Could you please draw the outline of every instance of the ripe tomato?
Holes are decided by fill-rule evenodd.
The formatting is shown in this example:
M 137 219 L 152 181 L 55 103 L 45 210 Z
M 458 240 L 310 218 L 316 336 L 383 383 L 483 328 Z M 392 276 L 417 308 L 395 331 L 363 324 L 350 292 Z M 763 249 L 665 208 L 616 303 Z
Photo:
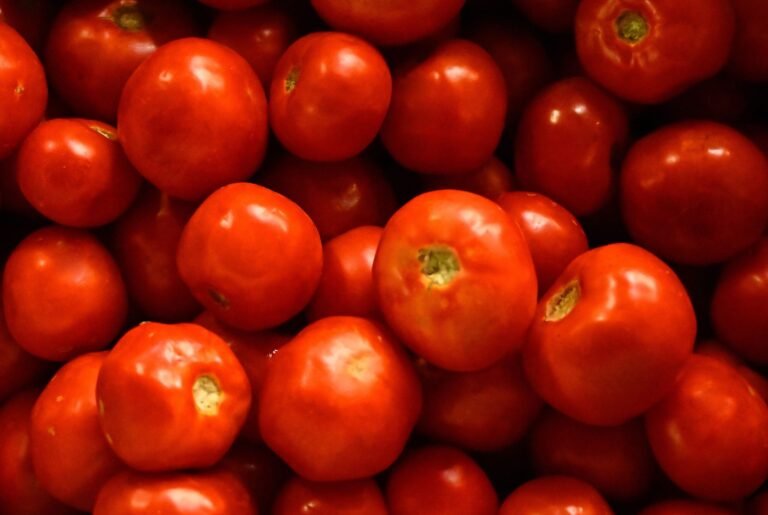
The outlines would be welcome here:
M 317 286 L 322 270 L 322 245 L 316 228 L 305 212 L 296 204 L 279 194 L 258 185 L 247 183 L 234 183 L 220 189 L 208 197 L 197 209 L 183 231 L 178 249 L 177 260 L 180 275 L 198 301 L 218 318 L 229 325 L 246 330 L 255 330 L 278 326 L 300 312 L 310 300 Z
M 119 137 L 131 162 L 146 179 L 167 194 L 187 200 L 199 200 L 221 186 L 249 177 L 262 162 L 268 137 L 266 98 L 259 79 L 246 61 L 233 50 L 213 41 L 194 38 L 185 38 L 165 44 L 143 62 L 130 77 L 122 93 L 118 113 Z
M 637 141 L 630 150 L 622 166 L 621 199 L 625 223 L 634 240 L 666 259 L 685 264 L 704 265 L 727 260 L 756 242 L 768 226 L 768 160 L 749 139 L 727 126 L 707 121 L 691 121 L 666 126 Z
M 741 515 L 739 511 L 727 508 L 721 506 L 693 500 L 679 499 L 659 502 L 645 508 L 637 515 Z
M 387 480 L 386 493 L 391 515 L 462 515 L 466 514 L 481 515 L 496 515 L 498 508 L 498 497 L 487 475 L 474 460 L 464 453 L 452 447 L 432 446 L 418 449 L 407 454 L 393 467 Z
M 763 57 L 768 51 L 768 3 L 761 0 L 731 0 L 736 16 L 736 30 L 727 70 L 732 75 L 741 80 L 760 82 L 768 81 L 768 63 Z
M 293 515 L 301 513 L 311 513 L 315 515 L 390 515 L 383 494 L 374 480 L 368 479 L 341 482 L 323 483 L 316 483 L 295 476 L 281 490 L 275 502 L 271 515 Z
M 312 481 L 336 481 L 365 478 L 380 472 L 392 464 L 403 449 L 421 409 L 421 389 L 415 372 L 405 353 L 383 327 L 366 319 L 353 317 L 329 317 L 310 324 L 278 352 L 271 361 L 261 391 L 259 420 L 263 440 L 299 475 Z
M 598 491 L 586 482 L 566 476 L 545 476 L 528 481 L 513 491 L 503 503 L 498 515 L 558 515 L 568 513 L 577 513 L 581 515 L 613 515 L 613 511 Z
M 3 277 L 3 307 L 8 330 L 17 343 L 29 353 L 47 360 L 64 361 L 83 353 L 104 348 L 117 336 L 127 316 L 127 299 L 124 284 L 117 266 L 106 248 L 91 234 L 81 230 L 50 226 L 34 231 L 16 247 L 6 262 Z
M 46 377 L 48 373 L 52 371 L 49 364 L 23 350 L 12 338 L 8 331 L 0 301 L 0 403 L 13 393 L 32 385 Z
M 146 322 L 128 331 L 109 353 L 100 372 L 96 389 L 99 405 L 99 419 L 106 438 L 116 454 L 132 468 L 145 471 L 162 471 L 212 466 L 227 452 L 244 423 L 251 401 L 251 391 L 246 373 L 226 343 L 213 333 L 196 324 L 182 324 L 170 325 Z
M 485 197 L 491 200 L 496 200 L 501 194 L 514 189 L 514 178 L 512 173 L 509 169 L 501 160 L 494 156 L 485 165 L 474 171 L 459 175 L 421 175 L 426 191 L 445 189 L 453 189 L 471 192 Z
M 739 373 L 761 397 L 768 404 L 768 379 L 761 373 L 746 365 L 742 358 L 735 353 L 731 348 L 720 342 L 715 340 L 707 340 L 696 343 L 695 353 L 712 357 L 724 362 L 736 369 Z
M 574 259 L 540 301 L 523 350 L 524 364 L 529 381 L 546 402 L 576 420 L 593 425 L 617 425 L 643 413 L 668 392 L 692 351 L 696 332 L 696 318 L 686 290 L 670 268 L 653 254 L 633 245 L 618 243 L 591 250 Z

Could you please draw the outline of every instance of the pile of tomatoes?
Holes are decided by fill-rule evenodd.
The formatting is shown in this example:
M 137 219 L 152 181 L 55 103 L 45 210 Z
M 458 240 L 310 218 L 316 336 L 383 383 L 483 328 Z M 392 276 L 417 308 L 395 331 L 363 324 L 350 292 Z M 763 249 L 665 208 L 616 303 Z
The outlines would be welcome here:
M 768 102 L 768 1 L 747 0 L 0 0 L 0 259 L 3 265 L 0 322 L 0 515 L 225 515 L 607 515 L 768 515 Z

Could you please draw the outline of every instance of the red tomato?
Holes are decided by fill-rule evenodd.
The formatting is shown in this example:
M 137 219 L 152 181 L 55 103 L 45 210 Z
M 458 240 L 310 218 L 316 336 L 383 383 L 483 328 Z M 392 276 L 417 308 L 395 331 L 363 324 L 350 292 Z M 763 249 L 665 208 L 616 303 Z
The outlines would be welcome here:
M 480 196 L 455 190 L 441 190 L 420 195 L 398 210 L 386 225 L 373 266 L 373 277 L 380 310 L 389 324 L 411 350 L 439 367 L 456 371 L 470 371 L 485 368 L 521 346 L 535 308 L 536 282 L 532 260 L 522 232 L 497 204 Z
M 560 515 L 577 513 L 581 515 L 613 515 L 613 512 L 599 492 L 586 482 L 566 476 L 545 476 L 527 482 L 512 492 L 503 503 L 498 515 Z
M 453 174 L 468 173 L 481 167 L 491 158 L 499 141 L 504 127 L 507 99 L 504 76 L 491 56 L 479 46 L 466 40 L 449 40 L 440 44 L 425 57 L 417 62 L 396 68 L 391 106 L 381 131 L 382 142 L 395 160 L 405 167 L 416 172 L 440 174 Z
M 579 2 L 579 0 L 512 0 L 512 4 L 516 7 L 536 26 L 550 32 L 565 32 L 572 29 L 574 20 Z
M 284 147 L 292 153 L 304 159 L 316 161 L 340 161 L 358 155 L 374 140 L 384 121 L 390 102 L 392 91 L 392 80 L 388 66 L 380 52 L 364 40 L 352 35 L 336 32 L 316 32 L 300 38 L 288 48 L 277 63 L 271 85 L 269 103 L 271 128 Z
M 471 192 L 495 201 L 502 193 L 514 190 L 514 178 L 512 173 L 506 165 L 496 157 L 492 157 L 487 163 L 478 169 L 469 173 L 458 175 L 425 175 L 421 177 L 427 190 L 453 189 Z
M 208 197 L 198 208 L 183 231 L 178 249 L 177 262 L 180 275 L 198 301 L 218 318 L 229 325 L 246 330 L 259 330 L 280 325 L 301 311 L 309 301 L 317 286 L 322 270 L 322 246 L 317 230 L 308 216 L 299 206 L 281 195 L 258 185 L 246 183 L 234 183 L 220 189 Z
M 256 515 L 257 511 L 250 495 L 235 475 L 209 472 L 196 474 L 184 473 L 153 475 L 144 475 L 134 472 L 127 472 L 116 476 L 109 481 L 100 492 L 93 511 L 93 515 L 242 515 Z
M 301 513 L 311 513 L 315 515 L 390 515 L 386 503 L 379 487 L 373 479 L 365 479 L 343 482 L 317 483 L 294 477 L 283 488 L 277 498 L 273 509 L 270 513 L 274 515 L 293 515 Z
M 8 331 L 1 305 L 0 308 L 0 403 L 13 393 L 32 385 L 46 377 L 51 368 L 48 364 L 23 350 L 12 338 Z
M 238 10 L 266 4 L 269 0 L 200 0 L 201 3 L 208 5 L 217 9 L 228 10 Z
M 615 158 L 622 150 L 628 137 L 628 122 L 620 104 L 588 80 L 580 77 L 559 80 L 542 91 L 527 105 L 519 125 L 515 145 L 515 171 L 521 185 L 529 190 L 545 194 L 578 216 L 595 213 L 609 202 L 614 190 Z
M 104 363 L 107 351 L 82 355 L 66 363 L 50 381 L 38 398 L 31 413 L 30 424 L 30 449 L 35 475 L 41 486 L 55 498 L 82 511 L 90 511 L 103 484 L 125 467 L 112 451 L 100 428 L 96 396 L 96 385 L 98 374 Z
M 667 126 L 641 139 L 632 146 L 622 166 L 621 197 L 624 220 L 634 240 L 666 259 L 685 264 L 704 265 L 727 260 L 756 242 L 768 226 L 768 161 L 758 148 L 743 135 L 725 125 L 703 121 L 690 121 Z
M 583 0 L 579 5 L 575 20 L 575 41 L 581 64 L 589 76 L 618 96 L 635 102 L 659 104 L 697 82 L 713 75 L 722 68 L 728 59 L 735 28 L 734 13 L 730 0 L 702 0 L 692 3 L 675 0 Z
M 264 155 L 268 136 L 266 98 L 259 79 L 246 61 L 233 50 L 213 41 L 186 37 L 163 45 L 137 68 L 126 84 L 121 97 L 118 114 L 119 136 L 128 157 L 146 179 L 167 194 L 187 200 L 199 200 L 223 185 L 248 178 L 260 164 Z
M 135 69 L 161 45 L 172 40 L 194 35 L 198 32 L 195 21 L 186 5 L 181 0 L 166 0 L 159 2 L 148 0 L 74 0 L 63 7 L 57 16 L 48 36 L 45 51 L 46 70 L 53 87 L 63 100 L 73 108 L 78 115 L 113 122 L 116 118 L 121 93 L 128 79 Z
M 506 357 L 488 368 L 479 371 L 462 373 L 443 371 L 421 360 L 417 363 L 424 389 L 424 404 L 418 428 L 424 434 L 436 440 L 456 445 L 469 450 L 487 452 L 502 449 L 522 440 L 542 408 L 542 401 L 527 382 L 519 358 L 515 355 Z
M 279 351 L 271 361 L 261 390 L 259 415 L 261 432 L 265 442 L 302 477 L 315 481 L 337 481 L 364 478 L 379 473 L 392 464 L 401 452 L 418 417 L 421 407 L 421 389 L 415 372 L 405 353 L 383 327 L 365 319 L 353 317 L 329 317 L 310 324 Z
M 361 226 L 335 237 L 324 244 L 323 251 L 323 270 L 317 290 L 307 308 L 307 316 L 311 321 L 330 316 L 350 316 L 373 317 L 378 314 L 378 310 L 373 283 L 372 269 L 375 256 L 383 231 L 381 227 L 369 226 Z
M 696 333 L 696 318 L 686 290 L 670 268 L 658 258 L 640 247 L 619 243 L 593 249 L 574 259 L 540 301 L 523 350 L 524 365 L 531 384 L 544 400 L 560 411 L 581 422 L 596 425 L 617 425 L 639 415 L 661 399 L 670 389 L 691 353 Z
M 768 61 L 763 58 L 768 50 L 768 4 L 762 0 L 731 0 L 736 16 L 736 30 L 731 53 L 727 68 L 729 73 L 739 79 L 748 81 L 761 82 L 768 82 Z
M 116 454 L 132 468 L 147 471 L 163 471 L 190 468 L 203 468 L 213 465 L 227 452 L 245 421 L 251 402 L 251 391 L 246 373 L 226 343 L 215 334 L 195 324 L 170 325 L 146 322 L 128 331 L 109 353 L 99 374 L 97 389 L 100 423 L 106 437 Z
M 3 278 L 3 308 L 9 332 L 22 348 L 33 355 L 49 360 L 63 361 L 83 353 L 104 348 L 115 338 L 122 327 L 127 315 L 127 301 L 125 287 L 118 268 L 108 251 L 93 235 L 84 231 L 55 226 L 49 226 L 33 232 L 18 245 L 6 262 Z
M 705 340 L 696 344 L 695 353 L 712 357 L 720 360 L 734 367 L 748 382 L 753 389 L 759 394 L 762 399 L 768 403 L 768 378 L 745 364 L 741 357 L 734 353 L 733 350 L 724 344 L 714 340 Z
M 699 501 L 681 499 L 679 500 L 672 500 L 659 502 L 645 508 L 638 515 L 740 515 L 739 511 Z
M 563 207 L 543 195 L 527 192 L 512 192 L 503 194 L 495 200 L 521 228 L 528 244 L 536 271 L 539 292 L 542 296 L 573 259 L 588 250 L 588 241 L 580 222 Z
M 376 0 L 361 3 L 357 0 L 312 0 L 311 3 L 323 20 L 336 30 L 358 34 L 368 40 L 380 45 L 394 45 L 408 43 L 425 38 L 450 23 L 463 7 L 465 0 Z
M 0 112 L 4 114 L 0 119 L 0 159 L 8 157 L 40 120 L 45 110 L 48 95 L 44 70 L 37 56 L 22 37 L 8 24 L 0 22 L 0 60 L 4 64 L 0 68 Z
M 34 50 L 40 50 L 48 33 L 49 27 L 54 13 L 55 3 L 48 0 L 30 0 L 21 2 L 17 0 L 0 0 L 0 22 L 4 21 L 19 33 Z
M 117 139 L 116 129 L 99 121 L 76 119 L 53 119 L 41 123 L 28 136 L 20 147 L 17 166 L 17 178 L 21 191 L 35 209 L 56 223 L 76 227 L 96 227 L 112 222 L 130 206 L 138 193 L 142 179 L 127 159 Z
M 387 480 L 386 493 L 391 515 L 496 515 L 498 508 L 498 497 L 487 475 L 468 455 L 452 447 L 432 446 L 420 448 L 407 454 L 393 467 Z
M 765 403 L 735 369 L 719 360 L 706 356 L 693 355 L 689 360 L 673 389 L 663 400 L 648 411 L 645 418 L 647 434 L 656 459 L 666 474 L 684 491 L 702 499 L 720 501 L 741 499 L 756 490 L 768 477 L 768 410 Z

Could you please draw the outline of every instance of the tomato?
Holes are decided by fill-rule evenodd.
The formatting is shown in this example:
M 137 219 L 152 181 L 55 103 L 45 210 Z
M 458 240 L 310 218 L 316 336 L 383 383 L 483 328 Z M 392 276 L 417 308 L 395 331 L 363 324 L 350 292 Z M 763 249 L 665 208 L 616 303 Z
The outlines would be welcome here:
M 0 306 L 0 402 L 15 392 L 32 385 L 45 378 L 51 370 L 49 364 L 23 350 L 13 339 L 8 331 L 4 315 Z
M 175 322 L 188 320 L 200 311 L 201 307 L 179 275 L 176 260 L 178 246 L 183 228 L 196 208 L 194 204 L 171 198 L 151 187 L 146 187 L 127 212 L 123 214 L 111 228 L 111 249 L 124 277 L 129 298 L 144 316 L 156 321 Z
M 47 36 L 54 11 L 54 3 L 48 0 L 28 0 L 24 1 L 12 0 L 0 0 L 0 22 L 4 21 L 18 32 L 35 51 L 39 50 L 43 45 L 44 41 Z
M 361 3 L 357 0 L 311 0 L 312 5 L 323 20 L 336 30 L 357 34 L 378 45 L 395 45 L 413 42 L 428 36 L 449 24 L 460 11 L 466 0 L 377 0 Z
M 761 364 L 768 364 L 768 350 L 765 345 L 768 340 L 768 319 L 765 308 L 768 302 L 768 237 L 764 236 L 750 249 L 727 264 L 718 281 L 711 305 L 711 318 L 718 336 L 740 355 L 753 362 Z
M 685 264 L 704 265 L 727 260 L 756 242 L 768 226 L 768 161 L 758 148 L 743 135 L 725 125 L 703 121 L 692 121 L 666 126 L 637 141 L 630 150 L 622 166 L 621 197 L 624 220 L 634 240 L 666 259 Z
M 44 113 L 48 94 L 45 75 L 42 65 L 34 52 L 20 35 L 6 23 L 0 22 L 0 60 L 4 63 L 0 70 L 0 112 L 4 113 L 0 121 L 0 159 L 8 157 L 40 120 Z
M 748 366 L 744 362 L 731 348 L 720 342 L 715 340 L 707 340 L 696 343 L 695 353 L 712 357 L 722 361 L 736 369 L 739 373 L 762 398 L 768 404 L 768 379 L 761 373 Z
M 438 369 L 421 360 L 417 363 L 424 390 L 424 404 L 418 428 L 424 434 L 435 440 L 456 445 L 464 449 L 487 452 L 502 449 L 522 440 L 539 413 L 543 402 L 532 389 L 525 378 L 519 357 L 510 355 L 488 368 L 473 372 L 449 372 Z
M 572 260 L 588 250 L 588 241 L 580 222 L 562 206 L 542 195 L 528 192 L 512 192 L 503 194 L 496 199 L 497 203 L 506 211 L 522 230 L 531 253 L 536 272 L 540 295 L 542 296 Z
M 550 32 L 564 32 L 572 29 L 574 20 L 579 2 L 579 0 L 513 0 L 512 3 L 516 7 L 536 26 Z
M 316 161 L 340 161 L 358 155 L 374 140 L 384 121 L 390 102 L 392 91 L 392 78 L 387 64 L 380 52 L 364 40 L 352 35 L 336 32 L 317 32 L 305 36 L 293 43 L 283 54 L 276 66 L 271 84 L 269 104 L 271 128 L 284 147 L 292 153 L 304 159 Z
M 498 500 L 497 495 L 487 475 L 469 456 L 455 448 L 440 446 L 428 446 L 409 452 L 393 467 L 387 480 L 386 493 L 391 515 L 461 515 L 465 514 L 482 515 L 496 515 L 498 508 Z
M 491 56 L 479 46 L 467 40 L 450 40 L 442 43 L 420 60 L 395 69 L 392 102 L 381 132 L 382 142 L 394 159 L 406 168 L 417 172 L 439 174 L 458 174 L 471 172 L 483 166 L 492 156 L 503 132 L 507 102 L 506 88 L 503 75 Z
M 622 150 L 628 137 L 628 122 L 620 104 L 588 80 L 580 77 L 562 79 L 540 91 L 523 112 L 515 142 L 515 171 L 522 187 L 546 195 L 560 204 L 577 216 L 593 214 L 608 203 L 614 192 L 615 158 Z
M 719 360 L 706 356 L 693 355 L 690 359 L 671 392 L 659 403 L 649 410 L 645 417 L 646 429 L 653 453 L 664 472 L 684 491 L 699 498 L 717 501 L 738 500 L 755 491 L 768 477 L 768 410 L 765 403 L 735 369 Z
M 145 471 L 164 471 L 188 468 L 204 468 L 214 464 L 227 452 L 245 421 L 251 402 L 251 390 L 246 373 L 226 343 L 215 334 L 196 324 L 180 324 L 170 325 L 148 322 L 128 330 L 109 353 L 99 374 L 96 390 L 99 404 L 99 418 L 103 431 L 115 453 L 133 469 Z
M 29 202 L 22 193 L 18 183 L 18 151 L 14 151 L 8 158 L 0 161 L 0 209 L 5 212 L 20 215 L 25 218 L 31 220 L 43 218 L 40 214 Z
M 498 515 L 555 515 L 575 513 L 582 515 L 613 515 L 613 511 L 599 492 L 586 482 L 566 476 L 544 476 L 529 481 L 520 486 L 511 493 L 503 503 Z
M 116 476 L 106 484 L 99 494 L 93 511 L 93 515 L 148 515 L 152 514 L 173 515 L 256 515 L 257 511 L 248 492 L 234 475 L 218 473 L 183 473 L 151 475 L 144 475 L 134 472 L 127 472 Z
M 740 515 L 738 511 L 715 505 L 699 501 L 680 499 L 659 502 L 645 508 L 638 515 Z
M 100 489 L 105 482 L 124 468 L 123 464 L 112 451 L 100 428 L 96 396 L 96 384 L 98 375 L 105 361 L 107 352 L 85 354 L 71 360 L 60 369 L 40 394 L 31 413 L 30 424 L 30 451 L 35 475 L 41 486 L 55 498 L 82 511 L 90 511 Z
M 63 361 L 83 353 L 104 348 L 117 336 L 127 316 L 127 297 L 119 269 L 105 247 L 91 234 L 81 230 L 54 226 L 48 226 L 31 233 L 16 247 L 6 263 L 3 276 L 3 307 L 8 330 L 16 342 L 27 352 L 46 360 Z
M 762 57 L 768 50 L 768 4 L 760 0 L 731 0 L 736 16 L 736 30 L 732 49 L 728 63 L 727 69 L 730 74 L 742 80 L 761 82 L 768 81 L 768 64 Z
M 244 9 L 265 4 L 270 0 L 200 0 L 202 4 L 208 5 L 217 9 L 228 10 L 235 10 Z
M 120 96 L 128 79 L 135 69 L 161 45 L 172 40 L 195 35 L 197 31 L 196 22 L 182 1 L 178 0 L 155 2 L 148 0 L 73 0 L 60 10 L 49 33 L 45 49 L 46 71 L 54 89 L 79 115 L 112 122 L 116 119 Z
M 382 471 L 392 464 L 401 452 L 418 417 L 421 407 L 421 389 L 415 372 L 405 353 L 383 327 L 366 319 L 353 317 L 328 317 L 310 324 L 276 354 L 270 363 L 261 389 L 259 421 L 263 440 L 299 475 L 312 481 L 336 481 L 366 478 Z
M 677 0 L 584 0 L 579 5 L 575 20 L 575 42 L 581 64 L 590 77 L 618 96 L 635 102 L 648 103 L 660 103 L 681 92 L 689 86 L 718 72 L 725 64 L 728 58 L 735 29 L 734 13 L 730 0 L 702 0 L 695 2 L 685 2 Z
M 274 515 L 292 515 L 300 513 L 311 513 L 319 515 L 390 515 L 381 491 L 373 479 L 362 479 L 353 481 L 325 483 L 316 483 L 295 477 L 283 487 L 276 500 L 274 507 L 270 513 Z
M 127 156 L 145 178 L 166 194 L 188 200 L 199 200 L 223 185 L 248 178 L 260 164 L 265 152 L 268 134 L 266 98 L 259 79 L 246 61 L 233 50 L 213 41 L 194 38 L 186 38 L 166 43 L 150 56 L 134 71 L 123 89 L 118 111 L 118 132 Z
M 220 189 L 208 197 L 197 209 L 183 231 L 178 249 L 177 262 L 180 275 L 198 301 L 218 318 L 229 325 L 246 330 L 259 330 L 280 325 L 301 311 L 310 300 L 319 281 L 322 269 L 322 245 L 316 228 L 305 212 L 297 205 L 281 195 L 258 185 L 247 183 L 234 183 Z
M 17 177 L 21 191 L 35 209 L 56 223 L 77 227 L 96 227 L 112 222 L 130 206 L 138 193 L 142 180 L 125 156 L 114 128 L 98 121 L 77 119 L 53 119 L 41 123 L 30 133 L 21 146 L 18 157 Z
M 574 259 L 539 302 L 523 351 L 524 364 L 529 381 L 546 402 L 565 414 L 581 422 L 596 425 L 617 425 L 641 414 L 667 394 L 692 351 L 696 332 L 696 318 L 686 290 L 670 268 L 654 255 L 635 245 L 616 243 L 591 250 Z
M 454 190 L 441 190 L 423 194 L 408 202 L 393 215 L 385 227 L 373 266 L 374 285 L 380 309 L 388 323 L 410 349 L 439 367 L 456 371 L 470 371 L 485 368 L 520 347 L 535 308 L 536 284 L 534 268 L 522 232 L 497 204 L 477 195 Z
M 471 192 L 485 197 L 494 201 L 501 194 L 514 189 L 514 177 L 511 171 L 501 160 L 494 156 L 485 164 L 477 170 L 462 175 L 422 175 L 421 178 L 427 191 L 445 189 L 453 189 Z

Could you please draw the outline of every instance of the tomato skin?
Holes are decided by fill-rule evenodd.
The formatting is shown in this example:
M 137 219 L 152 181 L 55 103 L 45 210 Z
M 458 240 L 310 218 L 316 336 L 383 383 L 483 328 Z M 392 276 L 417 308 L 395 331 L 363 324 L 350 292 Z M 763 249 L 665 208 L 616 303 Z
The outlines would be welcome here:
M 299 475 L 312 481 L 340 481 L 369 477 L 389 467 L 401 452 L 418 417 L 422 403 L 420 386 L 415 372 L 405 353 L 384 327 L 366 319 L 353 317 L 330 317 L 311 323 L 277 353 L 271 361 L 261 390 L 259 420 L 263 440 Z
M 124 285 L 118 268 L 108 251 L 93 235 L 84 231 L 56 226 L 48 226 L 33 232 L 17 246 L 7 260 L 3 276 L 3 307 L 8 330 L 17 343 L 29 353 L 46 360 L 64 361 L 80 354 L 105 348 L 117 335 L 127 317 L 127 299 Z
M 318 283 L 322 270 L 322 246 L 318 232 L 308 215 L 297 205 L 281 195 L 261 186 L 248 183 L 234 183 L 219 189 L 205 200 L 194 213 L 183 231 L 177 252 L 177 263 L 180 275 L 198 301 L 220 320 L 233 327 L 245 330 L 258 330 L 278 326 L 300 312 L 310 300 Z
M 390 515 L 381 490 L 373 479 L 362 479 L 354 481 L 327 483 L 315 483 L 295 476 L 283 488 L 276 499 L 274 507 L 271 513 L 275 515 L 291 515 L 310 512 L 319 515 Z
M 24 388 L 31 386 L 46 377 L 48 373 L 52 371 L 50 364 L 24 351 L 13 339 L 8 331 L 4 315 L 0 306 L 0 403 L 12 394 Z
M 42 118 L 48 99 L 48 92 L 43 67 L 35 53 L 21 36 L 8 24 L 0 22 L 0 58 L 3 62 L 3 66 L 0 70 L 0 110 L 3 114 L 0 124 L 0 160 L 8 157 Z
M 183 38 L 163 45 L 134 71 L 123 89 L 118 111 L 118 132 L 127 156 L 145 178 L 163 192 L 185 200 L 199 200 L 223 185 L 246 179 L 256 170 L 264 156 L 268 137 L 266 97 L 258 77 L 245 60 L 233 50 L 213 41 L 196 38 Z
M 227 452 L 245 421 L 251 402 L 251 390 L 246 373 L 226 343 L 215 334 L 196 324 L 165 324 L 145 322 L 125 333 L 106 358 L 98 379 L 97 392 L 101 427 L 115 453 L 133 469 L 144 471 L 165 471 L 189 468 L 203 468 L 213 465 Z
M 728 58 L 735 29 L 734 11 L 728 0 L 704 0 L 692 5 L 674 0 L 585 0 L 580 3 L 575 17 L 575 33 L 576 47 L 581 64 L 589 76 L 619 97 L 639 103 L 660 103 L 681 92 L 689 86 L 718 72 L 725 64 Z M 635 33 L 637 26 L 630 23 L 625 38 L 621 34 L 622 16 L 628 12 L 644 18 L 647 29 L 645 34 Z
M 205 472 L 196 474 L 188 473 L 170 473 L 154 475 L 145 475 L 135 472 L 125 472 L 114 477 L 105 485 L 99 494 L 92 515 L 151 515 L 155 514 L 170 515 L 256 515 L 257 511 L 248 492 L 236 477 L 230 474 Z
M 768 23 L 768 4 L 759 0 L 731 0 L 736 16 L 736 29 L 734 41 L 727 68 L 728 73 L 741 80 L 756 82 L 763 82 L 768 81 L 768 66 L 762 57 L 768 50 Z
M 395 69 L 391 105 L 380 134 L 383 143 L 393 158 L 406 168 L 420 173 L 447 174 L 468 173 L 483 166 L 491 157 L 500 140 L 504 126 L 507 103 L 506 87 L 502 73 L 492 57 L 478 45 L 467 40 L 455 39 L 442 42 L 421 61 Z
M 391 515 L 456 515 L 472 513 L 474 515 L 496 515 L 498 507 L 497 495 L 487 475 L 469 456 L 455 448 L 443 446 L 431 446 L 418 449 L 407 454 L 393 467 L 387 480 L 386 493 Z
M 422 178 L 426 191 L 445 189 L 453 189 L 471 192 L 493 200 L 497 198 L 503 193 L 513 190 L 515 186 L 514 177 L 511 171 L 501 160 L 494 156 L 484 165 L 475 171 L 459 175 L 423 175 Z
M 692 351 L 696 332 L 696 317 L 685 289 L 668 265 L 647 251 L 634 245 L 617 243 L 590 250 L 573 260 L 540 301 L 523 350 L 523 361 L 529 381 L 546 402 L 565 414 L 583 423 L 598 425 L 618 425 L 644 412 L 668 392 Z
M 663 501 L 644 508 L 638 515 L 740 515 L 738 511 L 715 505 L 699 501 L 687 500 L 677 500 Z
M 51 380 L 39 396 L 32 411 L 30 421 L 30 449 L 35 475 L 43 488 L 55 498 L 82 511 L 90 511 L 93 507 L 97 494 L 106 481 L 126 467 L 111 450 L 100 427 L 96 396 L 96 384 L 98 375 L 104 364 L 107 351 L 82 355 L 66 363 Z
M 195 35 L 198 31 L 195 21 L 183 3 L 177 0 L 158 2 L 143 0 L 74 0 L 60 10 L 50 30 L 45 49 L 46 70 L 54 91 L 81 116 L 112 122 L 116 119 L 121 92 L 133 71 L 161 45 L 172 40 Z
M 697 343 L 695 351 L 698 354 L 709 356 L 720 360 L 736 369 L 739 373 L 762 398 L 768 405 L 768 379 L 763 374 L 748 366 L 739 355 L 736 354 L 731 348 L 720 342 L 715 340 L 706 340 Z
M 574 512 L 585 515 L 613 515 L 613 512 L 605 500 L 595 488 L 583 481 L 566 476 L 544 476 L 529 481 L 520 486 L 509 495 L 503 503 L 498 515 L 557 515 Z
M 757 489 L 768 476 L 768 410 L 765 403 L 734 368 L 713 357 L 694 355 L 689 360 L 671 392 L 645 414 L 646 430 L 654 455 L 667 476 L 686 492 L 704 500 L 723 501 L 742 499 Z
M 666 126 L 637 141 L 630 150 L 622 166 L 621 179 L 621 198 L 624 220 L 633 239 L 663 258 L 683 264 L 702 265 L 725 261 L 756 242 L 768 226 L 768 162 L 760 150 L 743 135 L 727 126 L 707 121 L 691 121 Z

